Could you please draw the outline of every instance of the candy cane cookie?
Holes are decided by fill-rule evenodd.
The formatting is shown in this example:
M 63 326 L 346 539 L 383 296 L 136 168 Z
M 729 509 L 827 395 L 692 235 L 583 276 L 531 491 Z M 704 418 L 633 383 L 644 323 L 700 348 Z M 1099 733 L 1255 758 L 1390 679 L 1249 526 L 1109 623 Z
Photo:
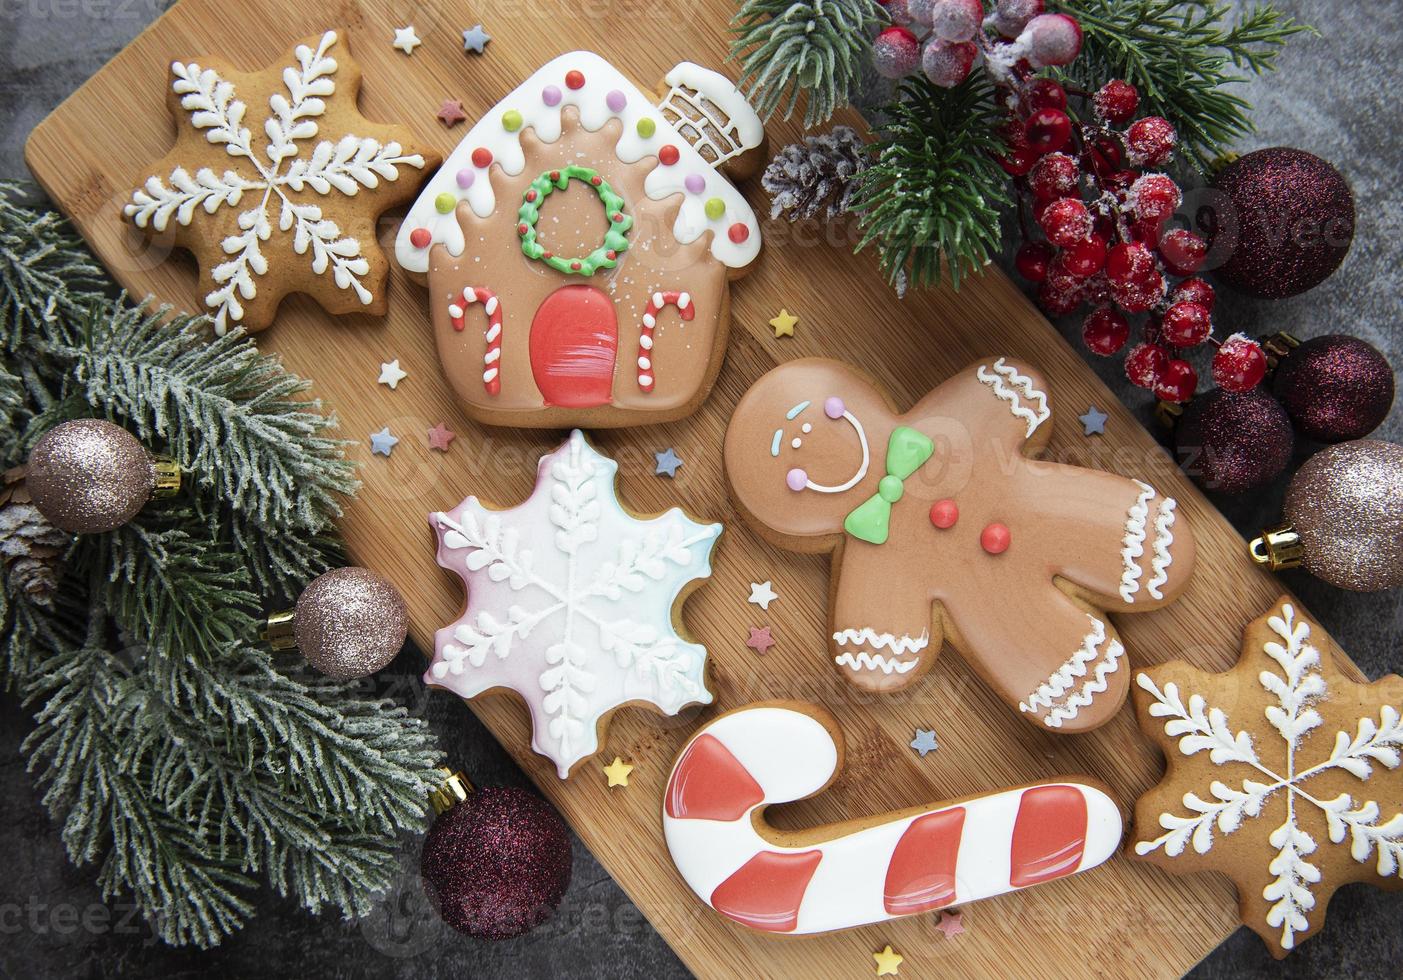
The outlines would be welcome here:
M 803 799 L 824 790 L 843 768 L 837 721 L 824 710 L 796 702 L 764 702 L 723 714 L 694 735 L 678 756 L 665 791 L 663 817 L 664 838 L 680 875 L 699 897 L 727 919 L 764 932 L 797 935 L 828 932 L 967 903 L 1085 871 L 1106 861 L 1118 848 L 1123 831 L 1120 810 L 1101 785 L 1081 777 L 1042 782 L 796 832 L 777 831 L 762 818 L 766 806 Z

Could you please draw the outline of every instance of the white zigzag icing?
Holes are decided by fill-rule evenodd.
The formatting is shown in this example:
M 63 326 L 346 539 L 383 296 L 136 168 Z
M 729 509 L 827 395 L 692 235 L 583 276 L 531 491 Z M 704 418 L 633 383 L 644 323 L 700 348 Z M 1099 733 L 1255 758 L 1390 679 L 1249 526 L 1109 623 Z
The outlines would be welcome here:
M 1147 523 L 1150 501 L 1155 495 L 1154 488 L 1136 479 L 1141 492 L 1136 502 L 1128 510 L 1122 549 L 1123 572 L 1121 577 L 1119 592 L 1124 602 L 1133 603 L 1133 597 L 1140 587 L 1139 579 L 1144 574 L 1137 561 L 1144 555 L 1144 544 L 1147 534 Z
M 850 652 L 846 652 L 835 658 L 835 664 L 849 667 L 854 670 L 866 669 L 871 670 L 879 670 L 884 674 L 898 673 L 905 674 L 918 664 L 920 660 L 901 661 L 890 659 L 879 654 L 871 654 L 864 651 L 855 656 Z
M 1099 649 L 1106 639 L 1106 630 L 1103 622 L 1088 614 L 1093 628 L 1084 639 L 1082 647 L 1043 684 L 1019 705 L 1021 711 L 1031 713 L 1043 708 L 1051 709 L 1042 720 L 1047 727 L 1058 728 L 1066 721 L 1076 717 L 1080 709 L 1091 704 L 1095 696 L 1108 688 L 1107 677 L 1118 668 L 1118 661 L 1124 654 L 1124 647 L 1112 638 L 1103 655 Z M 1057 702 L 1073 685 L 1076 679 L 1087 675 L 1089 664 L 1099 660 L 1092 672 L 1092 678 L 1061 702 Z
M 1163 594 L 1159 588 L 1168 581 L 1168 569 L 1172 562 L 1172 557 L 1170 551 L 1174 538 L 1171 530 L 1176 520 L 1175 510 L 1177 502 L 1172 498 L 1165 498 L 1159 505 L 1155 525 L 1156 536 L 1152 546 L 1154 555 L 1151 563 L 1153 574 L 1146 587 L 1150 594 L 1156 599 L 1163 599 Z
M 1026 437 L 1031 437 L 1038 427 L 1049 418 L 1051 414 L 1045 394 L 1034 387 L 1031 378 L 1021 374 L 1005 363 L 1005 358 L 1001 357 L 993 363 L 993 374 L 982 364 L 977 371 L 978 380 L 992 388 L 997 397 L 1008 402 L 1012 414 L 1027 421 Z M 1037 404 L 1037 412 L 1023 404 L 1023 397 Z
M 878 633 L 869 626 L 858 629 L 849 628 L 833 634 L 833 639 L 840 647 L 851 644 L 869 646 L 875 649 L 887 648 L 897 655 L 918 653 L 929 645 L 929 633 L 924 631 L 919 637 L 904 635 L 898 637 L 890 633 Z

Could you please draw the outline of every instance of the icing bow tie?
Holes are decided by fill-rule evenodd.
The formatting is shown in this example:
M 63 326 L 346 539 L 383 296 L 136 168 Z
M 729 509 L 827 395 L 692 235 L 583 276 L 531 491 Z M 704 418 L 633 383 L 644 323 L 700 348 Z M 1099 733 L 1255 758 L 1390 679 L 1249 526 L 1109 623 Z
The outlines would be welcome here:
M 934 454 L 934 444 L 928 437 L 909 427 L 899 426 L 890 434 L 886 457 L 887 474 L 878 483 L 878 492 L 849 513 L 844 522 L 844 529 L 855 538 L 877 545 L 885 543 L 888 537 L 892 505 L 902 497 L 904 480 L 912 475 Z

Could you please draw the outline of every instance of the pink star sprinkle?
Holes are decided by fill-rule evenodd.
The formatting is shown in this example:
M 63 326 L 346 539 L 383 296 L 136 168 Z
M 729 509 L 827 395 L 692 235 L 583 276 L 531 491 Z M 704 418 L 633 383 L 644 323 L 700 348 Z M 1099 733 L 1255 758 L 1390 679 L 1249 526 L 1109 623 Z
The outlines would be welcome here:
M 746 641 L 746 645 L 762 655 L 775 644 L 771 634 L 771 628 L 767 626 L 762 628 L 750 627 L 749 636 Z
M 460 100 L 444 100 L 437 114 L 438 119 L 447 126 L 451 127 L 457 123 L 465 120 L 467 116 Z
M 441 422 L 427 430 L 427 435 L 429 448 L 447 453 L 450 444 L 457 434 L 447 428 L 445 423 Z
M 958 911 L 943 911 L 936 926 L 947 938 L 964 933 L 965 929 L 962 925 L 962 913 Z

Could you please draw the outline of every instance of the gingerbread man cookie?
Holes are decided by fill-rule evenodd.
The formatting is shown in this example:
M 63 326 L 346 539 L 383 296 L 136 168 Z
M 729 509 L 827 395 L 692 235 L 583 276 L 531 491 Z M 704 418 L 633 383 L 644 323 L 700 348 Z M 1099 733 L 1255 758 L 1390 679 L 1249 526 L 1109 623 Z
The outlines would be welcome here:
M 1357 881 L 1397 890 L 1403 884 L 1403 678 L 1391 674 L 1372 684 L 1349 681 L 1335 668 L 1331 651 L 1290 599 L 1283 597 L 1275 608 L 1246 628 L 1239 664 L 1224 674 L 1211 674 L 1177 661 L 1138 673 L 1135 700 L 1140 726 L 1165 752 L 1169 769 L 1161 782 L 1137 801 L 1135 855 L 1176 873 L 1213 870 L 1229 875 L 1237 886 L 1242 922 L 1258 933 L 1278 959 L 1322 927 L 1325 906 L 1338 886 Z
M 827 711 L 795 702 L 766 702 L 731 711 L 707 724 L 682 749 L 664 792 L 663 825 L 667 846 L 681 876 L 699 897 L 727 919 L 764 932 L 794 935 L 827 932 L 964 904 L 1082 872 L 1103 863 L 1118 849 L 1123 829 L 1119 809 L 1100 784 L 1080 777 L 1047 781 L 796 832 L 779 831 L 764 822 L 765 807 L 814 796 L 833 782 L 842 768 L 841 732 Z
M 1050 439 L 1052 414 L 1045 381 L 1032 367 L 1001 357 L 972 364 L 900 415 L 870 381 L 839 362 L 809 359 L 784 364 L 765 375 L 741 399 L 725 436 L 724 463 L 737 504 L 763 535 L 785 549 L 835 554 L 830 604 L 831 658 L 849 681 L 863 688 L 887 692 L 909 685 L 929 668 L 944 638 L 957 648 L 1000 696 L 1029 720 L 1061 732 L 1083 732 L 1105 723 L 1123 704 L 1129 685 L 1123 644 L 1102 611 L 1133 612 L 1158 608 L 1182 593 L 1194 564 L 1193 538 L 1174 501 L 1141 481 L 1103 472 L 1031 459 Z
M 759 119 L 727 79 L 697 65 L 682 63 L 667 74 L 668 93 L 658 105 L 609 63 L 591 52 L 572 52 L 550 61 L 498 103 L 470 130 L 414 204 L 399 231 L 395 255 L 404 269 L 427 276 L 430 311 L 443 369 L 473 418 L 489 423 L 531 427 L 640 425 L 686 416 L 706 397 L 721 365 L 729 324 L 729 281 L 743 274 L 760 252 L 760 230 L 755 215 L 726 175 L 750 164 L 765 135 Z
M 177 120 L 177 141 L 124 208 L 125 217 L 151 235 L 172 231 L 175 244 L 190 250 L 198 261 L 204 300 L 219 334 L 237 325 L 256 332 L 269 326 L 283 296 L 296 291 L 312 295 L 327 312 L 385 314 L 388 260 L 376 241 L 377 216 L 414 195 L 421 170 L 438 164 L 439 155 L 418 144 L 406 128 L 367 122 L 356 110 L 361 71 L 332 30 L 300 41 L 280 64 L 256 73 L 241 73 L 215 59 L 171 63 L 170 111 Z

